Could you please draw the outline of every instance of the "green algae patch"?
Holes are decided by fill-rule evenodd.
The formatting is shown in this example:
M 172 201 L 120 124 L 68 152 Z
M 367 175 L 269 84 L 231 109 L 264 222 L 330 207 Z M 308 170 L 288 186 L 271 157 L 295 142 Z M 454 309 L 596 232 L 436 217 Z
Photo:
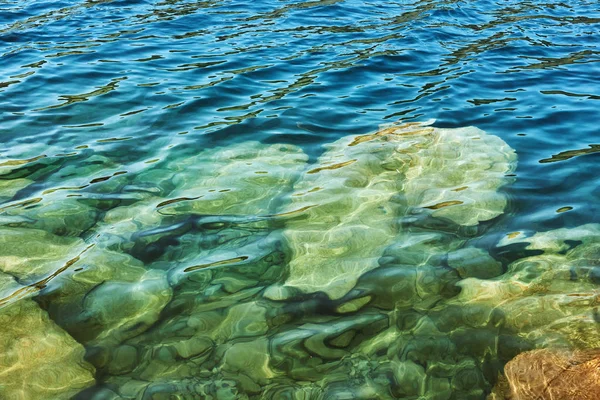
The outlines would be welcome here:
M 370 135 L 343 138 L 327 146 L 325 152 L 294 185 L 294 192 L 281 212 L 304 210 L 299 217 L 288 222 L 284 234 L 293 255 L 285 285 L 309 292 L 323 291 L 332 299 L 340 298 L 350 291 L 360 276 L 378 266 L 378 260 L 387 246 L 398 240 L 398 236 L 408 236 L 398 222 L 406 215 L 420 213 L 447 223 L 470 227 L 501 215 L 506 205 L 506 196 L 497 190 L 510 181 L 505 175 L 514 169 L 516 157 L 513 151 L 500 139 L 475 128 L 441 129 L 410 124 L 389 127 Z

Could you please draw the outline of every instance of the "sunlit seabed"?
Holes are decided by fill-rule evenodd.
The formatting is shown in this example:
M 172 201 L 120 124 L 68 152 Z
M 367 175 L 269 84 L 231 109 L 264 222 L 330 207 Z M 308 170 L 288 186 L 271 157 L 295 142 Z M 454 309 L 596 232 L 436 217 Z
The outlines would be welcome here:
M 599 352 L 600 214 L 598 210 L 598 98 L 600 10 L 595 2 L 486 2 L 434 1 L 374 3 L 347 1 L 232 3 L 177 1 L 0 2 L 2 139 L 0 157 L 0 399 L 393 399 L 599 399 L 600 395 Z

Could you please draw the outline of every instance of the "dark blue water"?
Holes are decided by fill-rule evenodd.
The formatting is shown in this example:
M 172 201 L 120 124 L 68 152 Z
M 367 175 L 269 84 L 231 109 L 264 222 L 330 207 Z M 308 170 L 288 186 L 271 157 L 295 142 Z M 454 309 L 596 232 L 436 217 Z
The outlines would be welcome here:
M 372 132 L 384 123 L 434 120 L 438 128 L 476 127 L 503 139 L 518 155 L 514 182 L 502 188 L 509 198 L 507 209 L 488 238 L 480 239 L 480 246 L 493 247 L 500 236 L 513 231 L 537 232 L 600 222 L 600 77 L 600 7 L 597 1 L 355 1 L 351 0 L 234 2 L 228 1 L 18 1 L 0 0 L 0 180 L 0 218 L 4 236 L 12 229 L 37 229 L 59 237 L 92 243 L 111 209 L 139 204 L 136 177 L 149 169 L 192 158 L 205 150 L 254 140 L 266 145 L 280 143 L 299 146 L 313 163 L 323 152 L 323 145 L 347 136 Z M 9 259 L 0 268 L 29 290 L 25 299 L 34 298 L 58 325 L 86 347 L 85 361 L 94 365 L 94 383 L 66 392 L 66 398 L 86 388 L 108 387 L 122 398 L 156 398 L 145 389 L 123 389 L 125 380 L 109 380 L 120 374 L 102 364 L 82 326 L 67 321 L 74 309 L 54 311 L 50 282 L 12 272 Z M 210 380 L 211 366 L 187 373 L 165 372 L 165 382 L 185 382 L 170 391 L 172 398 L 209 398 L 207 393 L 189 389 L 195 375 Z M 316 299 L 294 298 L 286 307 L 295 310 L 296 325 L 325 323 L 327 312 L 315 305 Z M 255 385 L 238 383 L 233 397 L 211 388 L 213 398 L 288 398 L 263 390 L 267 383 L 250 375 Z M 435 397 L 444 390 L 426 389 L 419 398 L 485 398 L 495 383 L 490 377 L 508 360 L 504 356 L 485 377 L 485 384 L 472 383 L 482 389 L 467 396 L 454 387 L 449 397 Z M 169 257 L 130 248 L 121 236 L 119 248 L 140 262 L 139 268 L 169 271 Z M 274 376 L 284 376 L 296 382 L 319 380 L 310 374 L 287 374 L 286 360 L 271 361 Z M 418 394 L 386 393 L 354 392 L 354 398 L 418 398 Z M 168 239 L 155 245 L 163 250 L 183 241 L 175 221 Z M 352 398 L 311 389 L 294 398 Z M 184 310 L 172 305 L 155 318 L 157 325 Z M 32 270 L 44 257 L 24 254 Z M 59 253 L 55 258 L 68 267 L 73 254 Z M 159 378 L 141 375 L 134 378 L 138 381 L 154 382 Z M 233 300 L 220 308 L 225 310 L 243 300 Z M 155 176 L 157 187 L 170 179 Z M 4 244 L 0 251 L 8 255 L 11 244 Z M 523 253 L 502 256 L 512 261 Z M 50 210 L 37 217 L 36 208 Z M 139 353 L 132 363 L 142 363 Z M 316 306 L 316 316 L 307 310 Z M 39 398 L 25 392 L 24 398 Z

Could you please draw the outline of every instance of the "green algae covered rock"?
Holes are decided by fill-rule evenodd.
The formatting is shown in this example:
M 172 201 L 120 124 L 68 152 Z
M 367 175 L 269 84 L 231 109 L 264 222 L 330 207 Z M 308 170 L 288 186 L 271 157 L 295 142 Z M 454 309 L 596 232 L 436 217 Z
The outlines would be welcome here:
M 455 251 L 448 254 L 447 259 L 448 265 L 456 269 L 462 279 L 471 277 L 483 279 L 489 279 L 501 275 L 503 271 L 501 263 L 492 258 L 486 251 L 478 248 L 466 247 Z
M 149 197 L 131 206 L 118 207 L 108 211 L 103 221 L 95 226 L 97 244 L 75 266 L 71 273 L 62 276 L 40 294 L 40 302 L 61 325 L 89 348 L 88 358 L 115 388 L 119 396 L 134 397 L 141 391 L 153 394 L 187 392 L 179 384 L 215 367 L 223 355 L 216 357 L 215 352 L 223 352 L 236 341 L 266 334 L 269 328 L 266 305 L 251 300 L 265 285 L 281 275 L 286 257 L 281 255 L 280 240 L 272 231 L 277 220 L 285 217 L 273 216 L 278 196 L 287 190 L 304 165 L 307 157 L 294 146 L 266 146 L 251 142 L 204 151 L 200 156 L 169 165 L 176 188 L 165 197 L 165 184 L 158 190 L 148 190 Z M 229 390 L 233 387 L 224 376 L 210 380 L 222 387 L 199 389 L 193 393 L 218 393 L 239 398 Z M 235 369 L 231 350 L 224 375 Z M 176 196 L 192 196 L 194 192 L 203 193 L 198 200 L 182 199 Z M 150 185 L 139 180 L 135 183 L 148 189 Z M 155 268 L 148 271 L 140 260 Z M 248 380 L 243 384 L 257 388 Z M 214 366 L 201 368 L 203 362 Z
M 506 195 L 497 190 L 512 180 L 505 175 L 512 173 L 516 165 L 516 153 L 501 139 L 473 127 L 449 129 L 432 128 L 430 142 L 421 145 L 411 153 L 413 163 L 406 174 L 403 190 L 408 206 L 432 210 L 432 216 L 449 220 L 459 225 L 470 226 L 492 219 L 502 214 L 507 204 Z
M 0 331 L 0 397 L 4 399 L 26 400 L 69 399 L 80 391 L 94 384 L 94 368 L 83 360 L 84 348 L 51 320 L 33 300 L 23 299 L 0 308 L 0 323 L 2 327 Z
M 88 346 L 111 347 L 143 332 L 156 322 L 161 311 L 171 299 L 171 289 L 168 284 L 165 271 L 146 270 L 141 262 L 126 254 L 117 253 L 96 245 L 79 257 L 69 270 L 56 277 L 39 295 L 38 301 L 47 310 L 54 320 L 80 342 Z
M 64 236 L 77 237 L 95 225 L 99 214 L 98 210 L 90 206 L 75 198 L 63 198 L 57 196 L 53 199 L 44 199 L 30 208 L 25 209 L 19 208 L 13 208 L 6 211 L 4 216 L 10 216 L 14 218 L 20 218 L 19 222 L 11 224 L 12 226 L 42 230 L 60 236 Z
M 117 165 L 114 161 L 106 157 L 87 151 L 80 154 L 75 153 L 53 157 L 37 157 L 30 160 L 20 160 L 24 164 L 16 166 L 9 176 L 15 175 L 16 179 L 0 180 L 6 184 L 10 183 L 12 193 L 6 192 L 12 196 L 18 192 L 13 189 L 23 188 L 35 182 L 28 197 L 5 205 L 0 210 L 2 217 L 12 219 L 10 226 L 40 229 L 61 236 L 78 236 L 95 225 L 101 211 L 95 207 L 97 202 L 93 199 L 97 190 L 105 181 L 109 181 Z M 2 198 L 2 183 L 0 183 L 0 201 Z M 3 169 L 0 165 L 0 179 Z
M 370 135 L 343 138 L 328 146 L 315 165 L 311 165 L 294 187 L 290 202 L 281 212 L 299 214 L 298 218 L 289 221 L 284 234 L 293 255 L 285 285 L 297 288 L 304 292 L 324 291 L 333 300 L 347 294 L 362 274 L 376 267 L 384 249 L 395 241 L 403 231 L 398 218 L 417 212 L 458 225 L 471 226 L 503 214 L 507 198 L 497 190 L 509 180 L 504 176 L 514 168 L 515 154 L 504 142 L 475 128 L 441 129 L 412 124 L 402 126 L 391 126 Z
M 28 293 L 24 286 L 18 283 L 12 276 L 2 273 L 0 273 L 0 304 L 5 304 L 18 298 L 26 297 Z
M 107 227 L 103 230 L 113 233 L 121 238 L 118 246 L 144 260 L 159 257 L 164 254 L 162 242 L 169 241 L 171 237 L 181 242 L 194 239 L 195 233 L 206 229 L 215 230 L 235 224 L 242 231 L 254 232 L 260 221 L 255 218 L 268 216 L 275 213 L 282 195 L 288 191 L 303 169 L 308 158 L 298 147 L 290 145 L 266 145 L 252 141 L 204 150 L 191 156 L 161 165 L 154 175 L 151 170 L 135 177 L 135 185 L 145 188 L 151 196 L 131 206 L 117 207 L 107 212 L 101 225 Z M 197 258 L 197 252 L 182 252 L 180 248 L 178 255 L 163 255 L 163 259 Z M 237 221 L 205 220 L 210 216 L 240 217 Z M 155 255 L 139 254 L 153 248 L 160 248 L 160 253 Z M 201 264 L 190 261 L 189 266 Z M 162 181 L 153 181 L 157 175 Z M 187 238 L 181 237 L 188 232 Z

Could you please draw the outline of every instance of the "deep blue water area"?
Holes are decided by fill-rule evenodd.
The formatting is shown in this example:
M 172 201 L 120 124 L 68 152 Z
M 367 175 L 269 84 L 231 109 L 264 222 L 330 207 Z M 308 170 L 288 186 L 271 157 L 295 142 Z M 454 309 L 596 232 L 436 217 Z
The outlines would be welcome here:
M 334 385 L 341 371 L 299 372 L 336 362 L 343 363 L 365 350 L 367 338 L 377 337 L 375 310 L 400 310 L 398 304 L 388 309 L 373 295 L 360 304 L 365 283 L 382 268 L 363 273 L 354 291 L 341 296 L 305 289 L 278 297 L 266 289 L 287 280 L 288 273 L 228 278 L 229 270 L 271 247 L 280 252 L 282 272 L 296 253 L 273 240 L 271 234 L 299 228 L 286 221 L 288 209 L 282 206 L 295 184 L 286 172 L 239 199 L 237 205 L 277 192 L 267 206 L 227 212 L 225 216 L 197 205 L 194 188 L 215 183 L 207 176 L 223 172 L 218 185 L 223 192 L 244 188 L 249 179 L 227 181 L 245 168 L 229 170 L 218 150 L 257 140 L 253 156 L 236 155 L 260 160 L 262 148 L 284 144 L 299 150 L 279 149 L 281 161 L 267 163 L 269 174 L 302 152 L 309 164 L 320 165 L 329 145 L 350 136 L 372 133 L 386 124 L 430 121 L 436 129 L 475 127 L 503 140 L 516 153 L 514 165 L 505 172 L 511 179 L 496 188 L 507 198 L 505 209 L 482 231 L 468 233 L 470 243 L 453 241 L 444 254 L 466 245 L 488 250 L 502 265 L 502 273 L 518 270 L 508 263 L 551 250 L 542 246 L 494 248 L 511 231 L 527 235 L 600 222 L 600 4 L 596 1 L 439 0 L 397 1 L 324 0 L 320 1 L 48 0 L 0 0 L 0 270 L 12 283 L 0 283 L 0 308 L 35 300 L 36 309 L 67 338 L 60 342 L 84 364 L 72 374 L 76 383 L 48 394 L 0 387 L 0 398 L 96 398 L 184 398 L 371 398 L 484 399 L 496 384 L 495 377 L 517 350 L 486 358 L 486 352 L 464 351 L 451 334 L 450 353 L 470 354 L 476 377 L 461 383 L 450 377 L 448 388 L 432 378 L 443 363 L 430 348 L 436 368 L 416 356 L 399 357 L 400 363 L 412 361 L 425 371 L 421 391 L 405 389 L 399 377 L 386 395 L 376 383 L 349 383 L 348 393 Z M 345 333 L 347 328 L 340 303 L 359 299 L 349 326 L 359 326 L 347 340 L 348 357 L 334 352 L 317 360 L 287 361 L 274 343 L 302 335 L 317 326 Z M 215 327 L 195 369 L 176 363 L 187 356 L 160 353 L 173 339 L 180 316 L 190 317 L 212 301 L 223 301 L 213 316 L 199 316 L 200 322 Z M 132 260 L 106 262 L 127 264 L 146 272 L 109 273 L 102 269 L 86 289 L 64 289 L 78 281 L 76 264 L 101 247 L 111 254 L 94 258 L 108 260 L 117 253 Z M 136 308 L 126 301 L 107 304 L 110 293 L 103 282 L 120 282 L 114 290 L 149 292 L 156 310 L 121 317 L 138 323 L 129 327 L 100 315 L 111 307 Z M 244 368 L 230 366 L 240 338 L 269 338 L 269 358 L 247 364 L 249 370 L 264 364 L 266 373 L 238 379 Z M 430 315 L 441 332 L 461 331 L 461 321 L 444 331 L 435 316 L 441 303 L 423 301 L 410 310 Z M 521 350 L 546 347 L 520 328 L 495 333 L 530 341 Z M 241 315 L 259 315 L 263 311 L 266 328 L 248 334 Z M 140 205 L 145 203 L 179 216 L 157 222 Z M 197 287 L 181 283 L 186 271 L 209 270 Z M 560 257 L 572 243 L 589 243 L 576 232 L 557 247 Z M 17 347 L 0 348 L 0 375 Z M 24 360 L 22 379 L 30 381 L 35 368 Z M 65 298 L 93 299 L 80 310 Z M 169 282 L 154 298 L 158 283 L 158 270 Z M 137 232 L 125 236 L 127 220 L 135 222 Z M 219 388 L 199 385 L 194 379 L 214 380 Z M 432 210 L 454 204 L 445 202 L 425 207 Z M 540 269 L 530 269 L 528 278 L 542 276 Z M 406 279 L 384 274 L 375 280 Z M 594 285 L 600 273 L 594 269 L 589 276 Z M 587 273 L 571 270 L 572 281 Z M 580 267 L 576 255 L 564 262 Z M 433 281 L 456 282 L 438 274 Z M 421 376 L 405 365 L 407 376 Z M 310 357 L 320 358 L 319 350 L 310 350 Z M 378 352 L 368 362 L 382 362 Z M 595 265 L 591 250 L 584 258 Z M 224 230 L 212 235 L 214 223 Z M 282 243 L 294 242 L 286 232 Z M 318 380 L 331 373 L 330 383 Z M 303 384 L 318 381 L 309 391 Z

